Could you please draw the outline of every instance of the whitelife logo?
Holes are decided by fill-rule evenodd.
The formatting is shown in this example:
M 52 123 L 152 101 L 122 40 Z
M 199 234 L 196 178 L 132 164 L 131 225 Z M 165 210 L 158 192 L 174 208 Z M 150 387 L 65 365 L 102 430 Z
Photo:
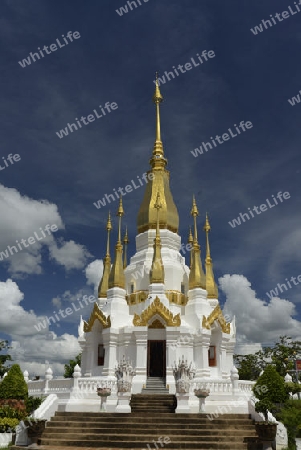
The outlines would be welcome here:
M 61 139 L 65 136 L 69 136 L 69 129 L 71 133 L 72 133 L 80 128 L 82 128 L 81 122 L 85 125 L 89 125 L 89 123 L 94 122 L 95 118 L 93 114 L 89 114 L 88 116 L 83 116 L 79 119 L 77 118 L 74 119 L 77 121 L 78 126 L 74 123 L 67 123 L 67 127 L 66 127 L 58 132 L 56 132 L 57 136 Z M 110 103 L 111 102 L 106 102 L 103 109 L 102 105 L 99 105 L 100 111 L 101 109 L 102 114 L 98 114 L 98 113 L 95 108 L 93 111 L 97 119 L 102 118 L 107 113 L 104 111 L 104 107 L 110 114 L 111 110 L 115 110 L 118 109 L 118 105 L 114 102 Z
M 132 183 L 127 185 L 123 188 L 119 186 L 116 192 L 116 190 L 114 187 L 113 191 L 115 191 L 111 194 L 106 194 L 103 198 L 98 200 L 98 201 L 93 203 L 96 208 L 99 209 L 106 206 L 107 202 L 111 204 L 111 200 L 114 201 L 122 196 L 125 196 L 127 192 L 128 193 L 132 192 L 133 190 L 133 186 L 136 190 L 142 186 L 143 186 L 143 181 L 139 178 L 141 177 L 137 176 L 138 182 L 139 180 L 140 185 L 136 185 L 134 180 L 132 178 L 131 182 Z M 155 176 L 156 175 L 150 172 L 151 173 L 143 173 L 142 178 L 145 182 L 145 184 L 147 184 L 149 180 L 150 181 L 154 180 Z M 119 195 L 117 191 L 121 194 Z M 116 198 L 114 196 L 115 194 Z
M 79 32 L 77 31 L 73 32 L 69 31 L 67 34 L 67 38 L 63 35 L 62 36 L 65 43 L 66 44 L 62 44 L 58 38 L 56 40 L 57 45 L 53 43 L 49 46 L 47 46 L 45 44 L 42 50 L 38 46 L 39 53 L 34 53 L 30 52 L 29 56 L 21 61 L 18 61 L 18 62 L 22 68 L 29 66 L 32 62 L 36 62 L 36 58 L 40 59 L 45 57 L 43 50 L 46 54 L 50 54 L 54 52 L 60 48 L 64 47 L 69 44 L 69 43 L 67 39 L 68 38 L 70 42 L 73 42 L 73 39 L 78 39 L 81 37 Z M 51 48 L 49 52 L 48 47 Z
M 175 78 L 175 76 L 179 76 L 181 73 L 185 73 L 190 70 L 194 68 L 199 66 L 210 59 L 215 57 L 216 56 L 214 51 L 212 50 L 209 51 L 203 50 L 201 54 L 201 57 L 198 52 L 197 54 L 197 58 L 198 62 L 192 57 L 190 59 L 191 62 L 188 62 L 183 65 L 179 64 L 177 67 L 173 66 L 173 71 L 169 71 L 171 72 L 166 71 L 163 73 L 165 74 L 160 77 L 158 77 L 158 83 L 160 87 L 161 84 L 165 84 L 168 81 Z M 157 80 L 153 80 L 154 84 L 156 84 Z
M 233 133 L 231 128 L 228 129 L 229 134 L 225 133 L 220 136 L 216 134 L 216 138 L 210 137 L 211 141 L 215 148 L 216 146 L 217 148 L 217 143 L 222 144 L 232 138 L 236 137 L 243 132 L 247 131 L 249 129 L 253 128 L 253 126 L 252 122 L 248 121 L 247 122 L 241 121 L 239 125 L 234 124 L 235 130 L 238 131 L 236 135 L 234 131 Z M 200 154 L 204 154 L 203 149 L 204 149 L 206 153 L 208 150 L 213 148 L 210 142 L 202 142 L 202 143 L 199 148 L 190 151 L 194 157 L 196 157 Z
M 0 252 L 0 261 L 4 260 L 3 259 L 3 258 L 7 258 L 12 255 L 29 247 L 29 245 L 33 245 L 38 241 L 40 241 L 50 235 L 54 232 L 58 231 L 58 228 L 56 224 L 51 225 L 47 224 L 44 228 L 44 230 L 40 227 L 41 236 L 39 236 L 38 232 L 34 231 L 34 237 L 32 236 L 28 238 L 27 239 L 28 243 L 27 244 L 26 239 L 21 239 L 21 242 L 18 241 L 20 240 L 16 240 L 16 245 L 17 243 L 18 248 L 15 246 L 8 246 L 6 250 Z
M 272 195 L 273 203 L 270 203 L 269 199 L 266 199 L 267 205 L 264 203 L 259 206 L 255 206 L 252 208 L 254 212 L 258 215 L 268 210 L 268 206 L 270 209 L 278 205 L 278 201 L 276 199 L 274 195 Z M 228 222 L 231 227 L 234 228 L 242 223 L 241 220 L 242 219 L 244 223 L 247 220 L 245 219 L 250 220 L 250 218 L 249 213 L 253 219 L 255 216 L 251 209 L 249 207 L 248 210 L 249 214 L 247 213 L 240 213 L 240 215 L 236 218 L 238 219 L 232 219 L 234 220 Z M 283 194 L 280 190 L 276 196 L 280 202 L 281 203 L 285 200 L 289 199 L 290 197 L 290 193 L 288 192 L 284 192 Z

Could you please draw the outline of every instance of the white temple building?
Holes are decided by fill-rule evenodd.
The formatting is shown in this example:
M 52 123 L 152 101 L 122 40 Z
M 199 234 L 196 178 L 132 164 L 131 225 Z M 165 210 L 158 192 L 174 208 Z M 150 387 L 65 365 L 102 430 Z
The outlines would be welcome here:
M 235 319 L 230 323 L 226 323 L 218 301 L 218 291 L 214 278 L 209 243 L 210 223 L 206 216 L 204 229 L 207 241 L 204 273 L 202 264 L 200 246 L 198 242 L 198 228 L 197 217 L 199 213 L 194 198 L 191 212 L 194 222 L 194 233 L 188 239 L 191 250 L 188 261 L 180 254 L 181 238 L 178 233 L 179 223 L 179 215 L 170 190 L 169 177 L 160 131 L 160 104 L 163 99 L 157 82 L 153 100 L 156 106 L 156 137 L 148 174 L 148 181 L 137 218 L 136 252 L 127 264 L 126 247 L 128 242 L 127 233 L 122 242 L 120 232 L 123 213 L 122 196 L 120 200 L 117 215 L 119 216 L 118 235 L 113 264 L 111 265 L 109 238 L 112 227 L 110 215 L 107 224 L 107 252 L 104 259 L 104 272 L 99 285 L 98 300 L 95 304 L 89 320 L 81 323 L 79 342 L 82 348 L 82 375 L 89 376 L 114 377 L 116 364 L 124 355 L 136 369 L 136 375 L 133 379 L 133 393 L 140 393 L 148 377 L 161 377 L 166 380 L 170 394 L 175 392 L 175 380 L 173 374 L 173 365 L 182 357 L 194 366 L 196 379 L 200 378 L 229 379 L 233 363 L 233 352 L 235 344 Z
M 109 214 L 107 224 L 107 248 L 104 260 L 104 268 L 98 291 L 98 298 L 87 321 L 81 320 L 79 327 L 79 342 L 82 349 L 81 369 L 77 366 L 72 380 L 54 380 L 49 368 L 45 381 L 28 382 L 30 395 L 49 394 L 48 409 L 43 414 L 50 417 L 55 410 L 76 411 L 99 411 L 99 399 L 96 392 L 96 386 L 111 386 L 112 394 L 107 400 L 107 412 L 130 412 L 129 402 L 122 410 L 121 394 L 117 392 L 115 371 L 118 363 L 124 358 L 129 361 L 134 370 L 131 394 L 139 394 L 156 380 L 160 380 L 167 394 L 177 394 L 178 406 L 176 412 L 199 412 L 199 401 L 195 394 L 195 389 L 203 388 L 211 391 L 206 401 L 206 411 L 215 412 L 224 407 L 223 412 L 244 413 L 255 413 L 251 401 L 253 381 L 239 381 L 237 370 L 233 365 L 233 356 L 236 339 L 235 317 L 230 324 L 226 322 L 218 300 L 218 290 L 215 282 L 209 242 L 210 226 L 208 216 L 204 216 L 201 225 L 198 221 L 199 212 L 194 197 L 191 211 L 193 230 L 189 234 L 187 248 L 191 249 L 186 260 L 179 251 L 184 248 L 179 235 L 179 215 L 170 190 L 169 174 L 160 131 L 160 105 L 163 99 L 157 82 L 153 98 L 156 108 L 156 136 L 142 202 L 137 215 L 136 253 L 127 261 L 128 236 L 121 237 L 122 217 L 124 213 L 121 196 L 117 213 L 118 218 L 117 237 L 114 258 L 110 254 L 110 235 L 113 223 Z M 189 377 L 183 380 L 190 385 L 184 398 L 178 388 L 174 369 L 179 360 L 187 362 Z M 206 242 L 203 266 L 199 242 L 200 225 Z

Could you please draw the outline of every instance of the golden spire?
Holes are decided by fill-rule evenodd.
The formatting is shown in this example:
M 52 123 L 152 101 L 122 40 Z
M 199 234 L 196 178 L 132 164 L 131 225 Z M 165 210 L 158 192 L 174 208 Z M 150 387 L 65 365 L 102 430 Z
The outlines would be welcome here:
M 124 248 L 124 257 L 123 268 L 125 269 L 127 266 L 127 246 L 129 243 L 127 227 L 126 228 L 125 235 L 123 240 Z
M 153 157 L 151 161 L 152 168 L 163 168 L 167 165 L 167 161 L 164 157 L 163 144 L 161 138 L 161 134 L 160 111 L 160 104 L 163 100 L 163 96 L 161 94 L 159 86 L 158 77 L 158 73 L 156 73 L 156 83 L 155 92 L 153 96 L 153 101 L 156 106 L 156 138 L 153 151 Z
M 205 259 L 206 265 L 206 289 L 208 293 L 208 298 L 212 298 L 217 299 L 218 297 L 218 289 L 214 279 L 213 266 L 211 257 L 210 252 L 209 237 L 209 233 L 211 229 L 207 213 L 206 214 L 206 219 L 204 227 L 204 231 L 206 232 L 206 261 Z
M 108 218 L 106 227 L 107 231 L 107 245 L 106 254 L 104 260 L 103 276 L 99 284 L 98 291 L 98 298 L 106 298 L 109 282 L 109 278 L 111 266 L 110 247 L 110 233 L 112 229 L 112 225 L 111 220 L 110 213 L 109 211 Z
M 161 254 L 161 243 L 159 227 L 159 211 L 162 207 L 162 203 L 160 201 L 160 194 L 158 191 L 156 201 L 154 207 L 157 212 L 157 217 L 156 236 L 154 240 L 154 252 L 151 270 L 150 273 L 150 283 L 164 283 L 164 268 L 162 259 Z
M 200 247 L 198 243 L 197 230 L 197 223 L 196 218 L 199 214 L 194 195 L 193 197 L 193 201 L 191 213 L 194 219 L 194 235 L 193 242 L 192 257 L 191 268 L 189 276 L 189 289 L 200 288 L 206 289 L 206 279 L 205 275 L 203 271 L 200 252 Z
M 124 213 L 122 202 L 122 198 L 120 197 L 119 205 L 117 214 L 115 214 L 119 217 L 118 232 L 118 239 L 115 248 L 115 259 L 112 267 L 110 272 L 109 281 L 109 288 L 118 287 L 124 289 L 125 287 L 125 280 L 123 268 L 122 253 L 122 249 L 123 249 L 121 241 L 121 219 Z
M 193 251 L 192 253 L 193 243 L 193 239 L 191 227 L 189 227 L 189 233 L 188 240 L 188 244 L 190 244 L 190 266 L 189 266 L 191 270 L 192 261 L 192 257 Z
M 138 233 L 142 233 L 147 230 L 156 228 L 156 222 L 157 214 L 154 205 L 156 201 L 157 192 L 160 191 L 162 207 L 160 214 L 160 229 L 167 229 L 175 233 L 178 233 L 179 221 L 179 217 L 177 209 L 174 203 L 169 184 L 169 172 L 166 170 L 167 160 L 164 155 L 163 144 L 161 138 L 160 107 L 160 103 L 164 100 L 161 94 L 159 85 L 158 74 L 156 74 L 155 88 L 155 92 L 153 96 L 153 101 L 156 106 L 156 137 L 152 157 L 150 161 L 151 169 L 148 173 L 148 180 L 145 176 L 146 185 L 144 197 L 143 201 L 140 207 L 137 219 Z

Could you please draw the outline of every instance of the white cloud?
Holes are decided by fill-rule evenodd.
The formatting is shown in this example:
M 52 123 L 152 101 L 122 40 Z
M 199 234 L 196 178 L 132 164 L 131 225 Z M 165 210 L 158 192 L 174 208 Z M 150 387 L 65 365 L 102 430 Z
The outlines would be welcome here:
M 1 213 L 0 236 L 0 252 L 7 252 L 6 257 L 3 253 L 1 263 L 6 265 L 10 274 L 15 277 L 21 277 L 25 275 L 42 273 L 42 258 L 41 253 L 43 245 L 49 247 L 50 257 L 57 263 L 64 266 L 66 270 L 75 269 L 81 269 L 85 266 L 87 259 L 91 256 L 84 246 L 76 243 L 72 240 L 67 242 L 62 239 L 56 238 L 55 232 L 45 233 L 45 226 L 56 225 L 57 229 L 63 229 L 65 228 L 56 205 L 52 204 L 45 200 L 37 200 L 21 195 L 15 188 L 8 188 L 0 184 L 0 205 Z M 27 239 L 31 237 L 35 238 L 35 243 L 30 246 Z M 11 252 L 8 252 L 8 246 L 12 247 Z M 20 243 L 23 238 L 25 240 L 25 244 Z M 18 242 L 21 247 L 18 247 Z
M 225 313 L 236 316 L 237 334 L 241 343 L 252 343 L 256 342 L 267 343 L 272 343 L 278 341 L 280 335 L 288 335 L 295 339 L 301 339 L 301 322 L 293 318 L 296 314 L 295 304 L 287 300 L 274 297 L 271 301 L 267 302 L 256 297 L 256 292 L 251 289 L 251 285 L 247 278 L 242 275 L 231 275 L 227 274 L 219 279 L 219 283 L 222 290 L 226 296 L 226 302 L 224 308 Z
M 87 280 L 87 284 L 90 285 L 94 286 L 94 289 L 96 293 L 103 273 L 103 260 L 95 260 L 89 264 L 85 270 L 85 272 Z
M 62 265 L 68 270 L 76 269 L 80 269 L 84 267 L 88 258 L 92 256 L 83 245 L 77 244 L 72 240 L 67 242 L 60 240 L 59 243 L 59 247 L 57 242 L 52 242 L 49 248 L 50 253 L 50 257 L 55 260 L 58 264 Z
M 35 327 L 39 322 L 43 321 L 46 317 L 36 315 L 33 311 L 26 311 L 20 304 L 24 297 L 17 284 L 9 278 L 6 282 L 0 282 L 0 307 L 1 311 L 0 320 L 0 328 L 2 332 L 12 337 L 12 348 L 10 352 L 14 360 L 20 364 L 23 371 L 34 367 L 35 374 L 43 374 L 45 369 L 45 359 L 52 364 L 53 362 L 56 373 L 63 373 L 63 365 L 80 352 L 80 348 L 76 336 L 65 334 L 58 336 L 53 332 L 49 331 L 49 327 L 46 322 L 45 330 L 43 327 L 40 332 L 36 331 Z

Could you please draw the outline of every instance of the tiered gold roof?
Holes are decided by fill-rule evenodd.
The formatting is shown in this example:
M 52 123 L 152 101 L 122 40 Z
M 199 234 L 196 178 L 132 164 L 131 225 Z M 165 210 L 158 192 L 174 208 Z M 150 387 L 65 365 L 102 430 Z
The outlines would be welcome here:
M 156 106 L 156 137 L 152 157 L 150 161 L 151 169 L 148 173 L 154 174 L 153 180 L 150 180 L 146 186 L 144 197 L 138 213 L 137 221 L 138 233 L 141 233 L 150 229 L 156 229 L 157 217 L 157 212 L 153 205 L 156 203 L 157 194 L 159 191 L 162 205 L 159 216 L 159 225 L 160 229 L 167 229 L 177 234 L 179 225 L 179 215 L 170 190 L 169 181 L 169 171 L 166 170 L 167 160 L 164 155 L 163 144 L 161 138 L 160 111 L 160 104 L 163 100 L 159 86 L 158 77 L 156 77 L 156 86 L 153 100 Z

